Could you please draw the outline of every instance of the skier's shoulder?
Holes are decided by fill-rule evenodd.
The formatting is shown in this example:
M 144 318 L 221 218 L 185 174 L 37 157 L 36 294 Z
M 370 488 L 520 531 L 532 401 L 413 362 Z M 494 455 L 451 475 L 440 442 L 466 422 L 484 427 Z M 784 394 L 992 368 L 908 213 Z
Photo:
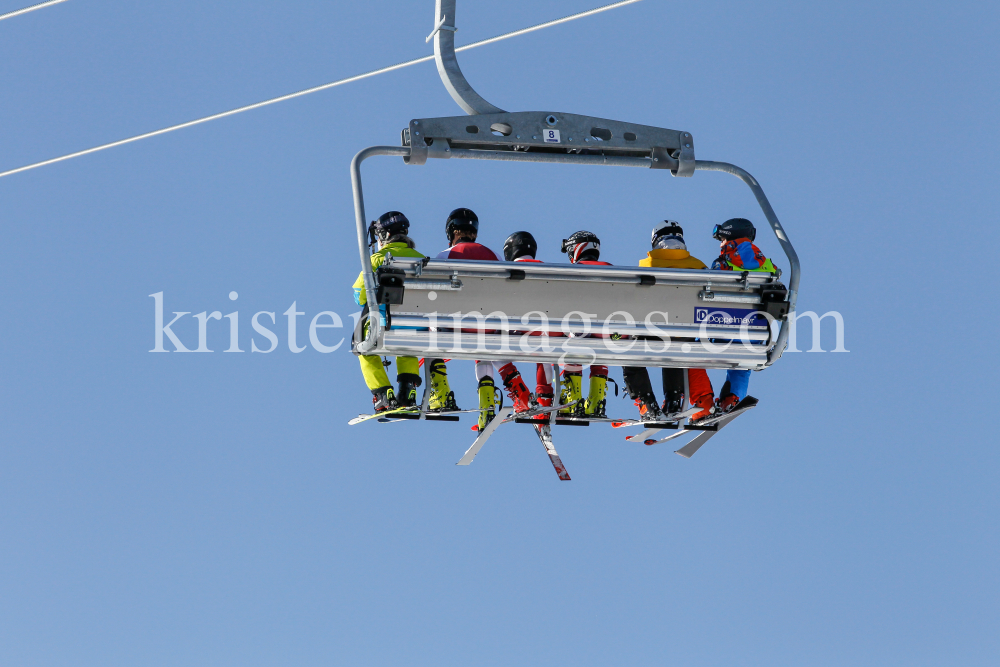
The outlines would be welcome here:
M 373 270 L 377 269 L 385 263 L 388 254 L 398 257 L 407 257 L 422 258 L 426 256 L 411 247 L 405 242 L 395 242 L 387 244 L 371 255 L 371 262 Z
M 701 269 L 707 268 L 705 264 L 700 260 L 690 255 L 689 251 L 681 249 L 655 249 L 647 252 L 647 257 L 640 260 L 639 267 L 662 268 L 678 268 Z
M 459 259 L 489 261 L 498 261 L 498 257 L 487 247 L 475 242 L 463 242 L 455 245 L 441 252 L 437 257 L 440 259 Z

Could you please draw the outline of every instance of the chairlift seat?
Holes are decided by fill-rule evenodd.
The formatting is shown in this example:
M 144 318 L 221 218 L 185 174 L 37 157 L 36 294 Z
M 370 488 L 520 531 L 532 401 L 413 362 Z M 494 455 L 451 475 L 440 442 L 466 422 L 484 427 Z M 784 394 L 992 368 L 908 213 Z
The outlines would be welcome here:
M 553 363 L 759 369 L 768 365 L 768 353 L 774 343 L 769 324 L 775 318 L 767 313 L 786 291 L 775 275 L 765 273 L 561 264 L 403 258 L 388 257 L 375 281 L 388 280 L 397 288 L 378 292 L 393 295 L 389 322 L 368 354 Z

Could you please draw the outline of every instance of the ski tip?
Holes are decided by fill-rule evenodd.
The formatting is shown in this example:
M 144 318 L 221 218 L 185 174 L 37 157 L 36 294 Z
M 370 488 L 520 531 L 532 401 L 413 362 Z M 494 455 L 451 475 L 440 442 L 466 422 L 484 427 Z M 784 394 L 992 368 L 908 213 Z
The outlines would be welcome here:
M 674 453 L 686 459 L 690 459 L 691 458 L 691 454 L 686 453 L 681 450 L 675 450 L 675 452 Z

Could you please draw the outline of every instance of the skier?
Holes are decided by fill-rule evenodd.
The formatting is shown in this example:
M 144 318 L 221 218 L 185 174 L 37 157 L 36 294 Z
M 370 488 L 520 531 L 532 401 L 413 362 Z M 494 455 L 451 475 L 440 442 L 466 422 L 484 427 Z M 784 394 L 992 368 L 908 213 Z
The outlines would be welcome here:
M 608 375 L 608 367 L 603 365 L 591 365 L 588 396 L 585 404 L 578 403 L 573 407 L 561 412 L 578 416 L 588 416 L 600 418 L 606 417 L 606 399 Z M 600 240 L 594 233 L 580 230 L 576 232 L 562 242 L 562 250 L 573 264 L 611 266 L 609 262 L 600 261 Z M 566 364 L 563 368 L 563 376 L 560 403 L 564 404 L 582 399 L 582 365 Z M 593 336 L 601 337 L 601 333 Z
M 545 407 L 551 406 L 554 394 L 550 383 L 546 381 L 545 364 L 537 364 L 536 375 L 536 393 L 532 397 L 521 375 L 512 362 L 506 362 L 499 366 L 498 371 L 516 412 L 522 412 L 531 408 L 533 403 Z M 529 232 L 521 231 L 511 234 L 506 240 L 503 247 L 504 260 L 510 262 L 527 262 L 542 263 L 535 258 L 537 251 L 537 242 Z
M 674 414 L 684 410 L 684 369 L 674 368 L 661 368 L 664 397 L 663 408 L 658 407 L 646 368 L 640 367 L 627 367 L 623 370 L 626 389 L 635 402 L 644 420 L 654 421 L 661 418 L 663 414 Z M 651 238 L 652 248 L 638 265 L 644 267 L 695 269 L 706 269 L 706 265 L 688 252 L 684 240 L 682 227 L 675 221 L 666 220 L 653 231 Z M 693 421 L 711 415 L 714 404 L 714 391 L 705 369 L 687 369 L 691 405 L 703 408 L 692 417 Z
M 373 394 L 374 412 L 381 412 L 399 407 L 416 406 L 416 390 L 421 384 L 418 361 L 415 357 L 405 356 L 396 358 L 399 393 L 395 393 L 379 355 L 361 355 L 359 359 L 366 384 Z M 408 236 L 409 222 L 405 215 L 397 211 L 388 211 L 369 225 L 370 250 L 377 242 L 379 250 L 370 256 L 373 272 L 384 264 L 387 253 L 399 257 L 410 257 L 421 258 L 426 257 L 415 250 L 415 242 Z M 354 283 L 354 299 L 357 304 L 365 307 L 361 318 L 369 311 L 362 273 Z M 386 311 L 382 304 L 379 308 L 380 316 L 384 322 Z M 366 332 L 368 327 L 367 321 L 363 327 Z
M 714 227 L 712 236 L 721 243 L 720 255 L 712 264 L 712 270 L 747 271 L 781 273 L 753 242 L 757 233 L 752 222 L 744 218 L 732 218 L 721 224 Z M 750 373 L 749 369 L 730 369 L 720 394 L 718 409 L 726 412 L 730 411 L 747 395 Z
M 449 247 L 437 255 L 436 259 L 454 259 L 499 261 L 496 255 L 488 248 L 476 242 L 478 236 L 479 220 L 476 214 L 468 208 L 458 208 L 451 212 L 446 221 L 446 231 Z M 480 409 L 478 427 L 480 431 L 495 417 L 495 401 L 494 364 L 490 361 L 476 361 L 476 372 Z M 446 365 L 443 359 L 435 359 L 431 362 L 431 404 L 441 409 L 458 410 L 453 393 L 449 388 Z

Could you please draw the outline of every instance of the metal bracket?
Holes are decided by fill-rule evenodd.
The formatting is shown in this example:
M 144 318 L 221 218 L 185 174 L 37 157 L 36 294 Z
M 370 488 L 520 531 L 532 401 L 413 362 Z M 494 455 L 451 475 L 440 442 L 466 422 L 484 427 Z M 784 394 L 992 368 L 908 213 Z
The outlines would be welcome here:
M 425 43 L 429 43 L 440 30 L 445 30 L 453 32 L 457 32 L 457 28 L 453 26 L 448 26 L 444 25 L 446 21 L 447 17 L 442 15 L 440 19 L 436 24 L 434 29 L 425 39 Z
M 666 148 L 654 146 L 652 149 L 652 162 L 650 166 L 651 169 L 669 169 L 676 175 L 679 164 L 677 160 L 671 156 Z
M 689 177 L 693 176 L 695 169 L 695 155 L 694 151 L 693 138 L 689 132 L 685 132 L 681 134 L 680 152 L 677 158 L 678 165 L 676 169 L 672 170 L 673 175 L 679 177 Z

